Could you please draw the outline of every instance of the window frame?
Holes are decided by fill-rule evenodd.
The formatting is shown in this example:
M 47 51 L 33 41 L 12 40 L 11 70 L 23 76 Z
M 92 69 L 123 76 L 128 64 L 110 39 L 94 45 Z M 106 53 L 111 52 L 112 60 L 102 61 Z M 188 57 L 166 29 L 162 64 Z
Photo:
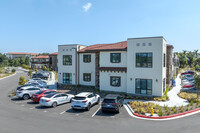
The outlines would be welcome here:
M 142 53 L 137 53 L 135 54 L 136 58 L 135 56 L 135 61 L 136 63 L 135 62 L 136 66 L 135 64 L 136 68 L 153 68 L 153 53 L 151 52 L 144 52 Z M 141 57 L 141 54 L 146 55 L 145 58 L 146 61 L 144 62 L 143 63 L 141 58 L 140 60 Z M 151 61 L 148 61 L 148 58 L 150 54 L 151 56 Z M 138 55 L 140 55 L 139 58 L 140 59 L 138 59 Z M 145 67 L 144 65 L 145 63 L 146 65 Z M 150 66 L 148 65 L 151 64 Z M 139 60 L 139 62 L 137 61 Z M 139 63 L 139 65 L 137 64 Z M 141 65 L 142 63 L 143 65 Z
M 87 73 L 83 73 L 83 81 L 87 82 L 91 82 L 91 73 Z M 85 76 L 88 74 L 90 75 L 89 78 L 85 78 Z
M 63 65 L 66 66 L 72 66 L 72 55 L 63 55 Z M 71 57 L 71 62 L 64 61 L 67 59 L 64 59 L 68 56 Z
M 110 76 L 110 86 L 115 87 L 120 87 L 121 85 L 121 77 L 119 76 Z M 119 83 L 116 85 L 114 85 L 112 84 L 113 78 L 118 78 L 119 79 Z
M 63 72 L 63 84 L 72 84 L 72 73 L 64 73 Z M 68 75 L 69 74 L 69 77 L 66 76 L 67 77 L 64 76 L 65 74 Z M 68 82 L 69 83 L 66 82 L 67 80 Z M 65 77 L 65 80 L 64 78 Z
M 110 53 L 110 62 L 113 63 L 121 63 L 121 53 Z M 119 61 L 117 62 L 113 62 L 113 54 L 119 54 Z
M 152 95 L 152 93 L 153 87 L 152 89 L 153 86 L 153 80 L 151 79 L 142 79 L 136 78 L 135 81 L 135 94 L 145 94 L 141 92 L 143 91 L 141 90 L 145 90 L 146 92 L 145 96 L 146 95 Z M 146 89 L 145 89 L 141 87 L 141 84 L 143 85 L 145 84 L 141 83 L 141 82 L 141 81 L 145 81 L 145 83 Z M 148 89 L 149 85 L 148 87 L 148 81 L 151 81 L 151 86 L 150 87 L 151 89 Z M 138 82 L 136 81 L 139 81 L 139 88 L 137 84 Z
M 91 54 L 86 54 L 84 55 L 83 56 L 83 62 L 86 63 L 90 63 L 91 61 Z M 88 58 L 89 56 L 89 60 Z

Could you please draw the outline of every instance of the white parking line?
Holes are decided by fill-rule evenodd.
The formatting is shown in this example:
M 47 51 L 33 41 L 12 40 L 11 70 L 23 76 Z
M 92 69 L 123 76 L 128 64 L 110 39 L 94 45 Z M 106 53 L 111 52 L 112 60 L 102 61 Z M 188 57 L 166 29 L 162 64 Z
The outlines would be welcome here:
M 25 105 L 20 105 L 23 106 Z
M 33 109 L 35 108 L 28 108 L 32 110 Z
M 46 113 L 48 111 L 44 110 L 46 111 L 42 111 Z
M 67 111 L 64 111 L 60 113 L 61 115 L 65 113 Z
M 93 118 L 99 110 L 100 110 L 101 106 L 100 106 L 92 116 Z

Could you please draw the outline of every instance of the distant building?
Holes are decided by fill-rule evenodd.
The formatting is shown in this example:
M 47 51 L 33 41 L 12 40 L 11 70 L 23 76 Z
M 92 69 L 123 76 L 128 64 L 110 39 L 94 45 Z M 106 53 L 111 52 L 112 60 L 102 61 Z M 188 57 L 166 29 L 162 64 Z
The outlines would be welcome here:
M 37 68 L 35 69 L 40 69 L 44 68 L 45 65 L 48 69 L 49 67 L 49 56 L 47 55 L 38 55 L 40 56 L 33 57 L 31 60 L 31 68 L 33 69 Z
M 57 67 L 57 58 L 58 52 L 56 52 L 49 55 L 49 66 L 50 70 L 58 71 L 56 70 L 58 70 Z
M 10 59 L 14 59 L 24 57 L 24 58 L 29 57 L 30 58 L 35 56 L 39 54 L 35 53 L 31 53 L 17 52 L 8 52 L 7 54 L 6 52 L 6 57 Z

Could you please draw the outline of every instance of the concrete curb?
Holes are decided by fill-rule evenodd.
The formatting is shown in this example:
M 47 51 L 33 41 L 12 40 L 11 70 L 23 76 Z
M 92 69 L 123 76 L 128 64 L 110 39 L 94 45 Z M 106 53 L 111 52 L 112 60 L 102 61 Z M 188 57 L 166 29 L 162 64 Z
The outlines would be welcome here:
M 146 116 L 137 114 L 136 112 L 135 114 L 131 107 L 127 104 L 124 106 L 127 111 L 131 117 L 144 120 L 147 120 L 160 121 L 172 120 L 181 118 L 192 115 L 199 113 L 200 113 L 200 108 L 189 111 L 182 113 L 177 114 L 168 116 L 156 117 Z

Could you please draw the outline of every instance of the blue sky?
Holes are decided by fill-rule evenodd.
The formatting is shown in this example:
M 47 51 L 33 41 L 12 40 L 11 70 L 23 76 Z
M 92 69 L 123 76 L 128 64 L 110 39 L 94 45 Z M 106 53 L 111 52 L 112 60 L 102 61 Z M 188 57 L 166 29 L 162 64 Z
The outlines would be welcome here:
M 200 49 L 199 39 L 200 27 L 200 7 L 199 9 L 200 1 L 198 0 L 0 0 L 0 52 L 6 53 L 7 52 L 34 52 L 38 53 L 45 52 L 52 52 L 57 51 L 57 45 L 64 44 L 78 44 L 89 45 L 101 43 L 112 43 L 126 40 L 128 38 L 152 36 L 164 36 L 169 44 L 174 45 L 176 51 Z

